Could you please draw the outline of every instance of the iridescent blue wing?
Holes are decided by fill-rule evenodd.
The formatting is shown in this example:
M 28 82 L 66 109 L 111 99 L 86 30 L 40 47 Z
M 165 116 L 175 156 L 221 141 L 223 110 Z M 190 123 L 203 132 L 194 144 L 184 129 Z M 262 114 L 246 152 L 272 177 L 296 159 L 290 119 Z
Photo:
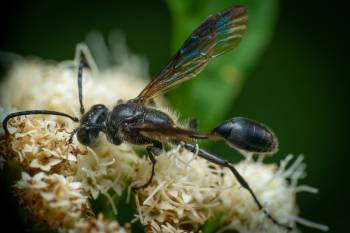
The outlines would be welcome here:
M 236 47 L 245 32 L 248 20 L 247 8 L 244 6 L 235 6 L 211 16 L 198 27 L 188 38 L 177 53 L 161 71 L 154 80 L 149 83 L 138 96 L 138 98 L 147 99 L 154 97 L 169 90 L 171 88 L 178 84 L 196 76 L 208 63 L 211 59 L 220 55 Z

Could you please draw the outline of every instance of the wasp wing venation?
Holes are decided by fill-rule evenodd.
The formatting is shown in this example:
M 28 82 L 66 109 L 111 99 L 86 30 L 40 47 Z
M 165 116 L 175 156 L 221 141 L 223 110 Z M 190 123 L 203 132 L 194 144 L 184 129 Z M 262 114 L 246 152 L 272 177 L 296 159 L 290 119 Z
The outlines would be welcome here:
M 216 57 L 236 47 L 240 41 L 245 31 L 248 20 L 247 8 L 244 6 L 234 6 L 230 8 L 212 16 L 206 20 L 193 32 L 174 56 L 170 60 L 166 66 L 161 71 L 154 80 L 149 83 L 137 97 L 148 99 L 156 96 L 167 91 L 180 83 L 192 78 L 202 71 L 211 59 Z

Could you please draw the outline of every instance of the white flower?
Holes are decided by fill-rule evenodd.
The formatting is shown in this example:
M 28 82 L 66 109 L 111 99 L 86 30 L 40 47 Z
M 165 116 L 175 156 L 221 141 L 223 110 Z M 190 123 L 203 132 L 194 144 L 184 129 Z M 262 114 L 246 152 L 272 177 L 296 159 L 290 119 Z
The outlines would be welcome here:
M 134 171 L 134 167 L 139 158 L 134 151 L 128 145 L 124 144 L 117 146 L 111 144 L 102 136 L 94 148 L 88 148 L 88 153 L 83 155 L 79 155 L 75 167 L 76 171 L 75 178 L 83 183 L 83 188 L 95 199 L 101 194 L 106 195 L 107 198 L 112 206 L 115 213 L 117 212 L 109 191 L 112 191 L 119 196 L 121 196 L 131 175 Z
M 72 227 L 76 221 L 84 219 L 85 214 L 89 211 L 90 207 L 86 195 L 81 187 L 81 183 L 73 181 L 74 177 L 66 177 L 56 174 L 48 175 L 42 172 L 38 173 L 32 177 L 28 173 L 22 172 L 22 179 L 17 182 L 15 186 L 16 194 L 20 200 L 20 202 L 30 214 L 30 218 L 33 218 L 37 220 L 45 220 L 51 228 L 55 229 Z
M 19 117 L 10 121 L 9 125 L 13 128 L 13 132 L 10 137 L 11 139 L 3 142 L 9 144 L 8 147 L 11 148 L 11 151 L 4 152 L 4 155 L 16 160 L 20 165 L 24 169 L 28 171 L 36 171 L 55 172 L 59 171 L 64 174 L 70 174 L 73 172 L 70 165 L 71 161 L 76 160 L 76 155 L 83 153 L 83 151 L 79 150 L 77 146 L 73 144 L 69 145 L 67 142 L 70 135 L 65 129 L 63 125 L 53 121 L 36 119 L 32 119 L 24 117 Z
M 157 157 L 157 163 L 155 169 L 155 175 L 151 184 L 144 189 L 136 191 L 136 202 L 140 220 L 142 224 L 146 225 L 146 229 L 151 229 L 155 232 L 182 232 L 195 231 L 214 214 L 214 207 L 220 205 L 220 193 L 224 180 L 220 175 L 222 172 L 219 167 L 199 158 L 194 154 L 179 148 L 174 148 L 168 152 L 164 152 Z M 149 177 L 151 169 L 150 163 L 145 159 L 140 162 L 137 168 L 137 172 L 133 178 L 134 183 L 143 182 Z
M 304 173 L 305 165 L 302 163 L 303 157 L 299 156 L 290 166 L 289 164 L 293 156 L 289 155 L 284 159 L 278 167 L 276 164 L 265 164 L 261 162 L 256 162 L 250 159 L 241 162 L 235 166 L 240 173 L 247 181 L 266 210 L 276 219 L 281 223 L 294 227 L 293 233 L 297 231 L 296 226 L 296 217 L 298 214 L 298 209 L 296 201 L 296 195 L 298 191 L 298 180 L 306 175 Z M 226 187 L 233 187 L 225 189 L 221 192 L 221 196 L 222 206 L 219 205 L 218 212 L 225 213 L 220 221 L 225 225 L 224 229 L 230 229 L 235 230 L 241 233 L 262 233 L 260 232 L 274 233 L 287 232 L 287 230 L 280 227 L 270 221 L 262 211 L 258 209 L 249 192 L 242 188 L 233 177 L 230 171 L 225 170 L 224 183 Z M 313 190 L 311 187 L 306 190 Z
M 110 189 L 120 196 L 124 189 L 135 164 L 138 158 L 130 146 L 124 145 L 117 147 L 107 143 L 104 137 L 100 137 L 100 144 L 93 148 L 87 148 L 79 144 L 75 138 L 72 144 L 67 143 L 71 131 L 79 125 L 67 119 L 61 117 L 45 115 L 31 116 L 13 118 L 8 123 L 9 135 L 1 135 L 0 142 L 1 153 L 8 162 L 16 161 L 23 171 L 22 179 L 18 181 L 15 187 L 18 196 L 24 208 L 28 210 L 29 217 L 39 220 L 46 220 L 52 228 L 65 231 L 73 226 L 75 222 L 85 222 L 85 213 L 90 210 L 87 200 L 90 193 L 95 199 L 100 194 L 105 194 L 111 199 L 109 195 Z M 15 62 L 7 77 L 2 83 L 0 93 L 1 119 L 10 112 L 35 109 L 43 109 L 64 112 L 79 117 L 79 108 L 77 78 L 77 61 L 67 61 L 60 63 L 48 62 L 37 59 L 27 60 L 23 59 Z M 145 67 L 138 57 L 129 55 L 124 49 L 125 58 L 118 57 L 122 62 L 119 66 L 98 72 L 94 70 L 84 69 L 83 88 L 83 99 L 86 109 L 95 104 L 104 104 L 111 109 L 119 99 L 129 99 L 136 96 L 145 85 Z M 113 230 L 114 223 L 99 219 L 95 222 L 103 227 L 104 223 Z
M 68 233 L 131 233 L 131 229 L 130 226 L 121 227 L 117 221 L 114 221 L 103 218 L 105 217 L 101 214 L 99 214 L 97 218 L 92 218 L 88 220 L 82 221 L 77 222 L 72 229 L 68 229 Z M 65 230 L 61 230 L 62 232 L 66 232 Z

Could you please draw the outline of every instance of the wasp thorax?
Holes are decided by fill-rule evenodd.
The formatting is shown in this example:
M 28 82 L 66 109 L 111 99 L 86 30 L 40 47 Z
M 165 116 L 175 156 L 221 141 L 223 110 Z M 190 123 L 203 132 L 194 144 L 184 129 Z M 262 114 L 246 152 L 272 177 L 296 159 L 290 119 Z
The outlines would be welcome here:
M 108 121 L 112 121 L 115 124 L 119 124 L 123 122 L 132 122 L 140 118 L 143 114 L 143 108 L 140 106 L 129 102 L 129 103 L 124 104 L 120 104 L 114 107 L 110 114 L 108 118 Z
M 231 146 L 235 148 L 251 152 L 262 153 L 271 153 L 277 151 L 277 140 L 271 130 L 265 126 L 255 121 L 245 118 L 240 117 L 236 117 L 223 122 L 215 128 L 212 132 L 224 138 L 225 141 Z

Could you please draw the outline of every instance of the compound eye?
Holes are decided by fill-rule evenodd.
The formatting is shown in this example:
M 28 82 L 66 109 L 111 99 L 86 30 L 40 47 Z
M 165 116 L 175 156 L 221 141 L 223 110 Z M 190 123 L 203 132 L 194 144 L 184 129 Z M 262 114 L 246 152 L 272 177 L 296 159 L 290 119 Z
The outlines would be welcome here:
M 97 140 L 99 132 L 98 130 L 94 129 L 87 129 L 83 127 L 79 129 L 78 130 L 76 134 L 77 138 L 79 142 L 80 143 L 87 146 L 93 145 Z

